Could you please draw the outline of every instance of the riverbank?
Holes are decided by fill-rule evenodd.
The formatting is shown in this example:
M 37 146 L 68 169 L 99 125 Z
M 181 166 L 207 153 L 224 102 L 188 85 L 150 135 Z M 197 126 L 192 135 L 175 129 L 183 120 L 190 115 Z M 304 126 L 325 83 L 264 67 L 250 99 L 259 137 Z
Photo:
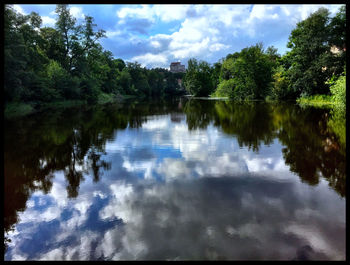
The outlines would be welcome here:
M 88 105 L 87 101 L 83 100 L 65 100 L 61 101 L 39 104 L 35 102 L 22 103 L 24 102 L 15 102 L 9 103 L 5 106 L 4 113 L 4 118 L 9 119 L 26 116 L 30 114 L 52 109 L 61 109 L 81 106 Z M 117 102 L 121 102 L 128 99 L 132 98 L 135 96 L 125 95 L 118 95 L 102 93 L 100 94 L 96 104 L 101 105 Z
M 211 100 L 229 100 L 229 98 L 227 97 L 210 97 L 212 96 L 206 97 L 198 97 L 191 95 L 184 95 L 184 97 L 196 99 L 200 99 Z
M 322 108 L 331 108 L 336 104 L 332 98 L 331 96 L 325 95 L 313 95 L 315 96 L 306 97 L 302 97 L 297 99 L 296 102 L 302 107 L 310 106 Z
M 5 118 L 8 119 L 25 116 L 31 114 L 51 109 L 58 109 L 75 107 L 80 106 L 88 105 L 87 101 L 81 100 L 65 100 L 55 102 L 40 104 L 33 102 L 26 103 L 16 102 L 10 103 L 5 106 L 4 115 Z M 324 108 L 332 108 L 335 104 L 331 96 L 321 95 L 316 95 L 309 97 L 303 97 L 296 100 L 297 104 L 298 104 L 302 107 L 310 106 Z M 136 98 L 136 96 L 132 95 L 119 95 L 103 93 L 99 95 L 96 105 L 100 105 L 117 102 L 122 102 L 126 100 Z M 184 97 L 193 99 L 216 100 L 231 100 L 227 97 L 197 97 L 190 95 L 184 95 Z

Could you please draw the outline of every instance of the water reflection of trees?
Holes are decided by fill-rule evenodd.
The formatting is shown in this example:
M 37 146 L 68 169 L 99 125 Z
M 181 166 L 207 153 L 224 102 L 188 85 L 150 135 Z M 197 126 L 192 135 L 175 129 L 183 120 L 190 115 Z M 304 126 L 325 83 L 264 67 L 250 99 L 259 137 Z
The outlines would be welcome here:
M 262 143 L 266 145 L 271 144 L 273 140 L 276 136 L 274 132 L 273 119 L 271 111 L 268 104 L 260 103 L 241 104 L 232 102 L 222 102 L 216 102 L 215 107 L 217 115 L 216 120 L 216 124 L 220 126 L 225 133 L 236 135 L 240 147 L 245 146 L 254 151 L 258 151 L 259 147 Z
M 206 100 L 202 101 L 198 100 L 188 100 L 185 105 L 184 107 L 184 111 L 186 114 L 186 120 L 188 127 L 189 130 L 204 129 L 208 126 L 210 122 L 212 122 L 214 118 L 215 112 L 214 106 L 215 102 Z
M 261 144 L 270 144 L 276 137 L 285 146 L 282 150 L 286 165 L 290 165 L 290 170 L 294 172 L 305 182 L 311 185 L 316 185 L 321 177 L 327 178 L 330 186 L 334 189 L 343 197 L 345 196 L 345 136 L 345 116 L 328 110 L 311 108 L 303 109 L 293 104 L 268 104 L 260 102 L 250 103 L 242 103 L 222 101 L 189 100 L 184 106 L 189 130 L 200 128 L 205 129 L 211 122 L 225 133 L 236 137 L 240 146 L 246 146 L 254 151 L 259 151 Z
M 290 165 L 290 170 L 298 174 L 302 181 L 306 182 L 311 185 L 315 185 L 319 183 L 319 179 L 321 176 L 327 179 L 331 187 L 334 188 L 343 198 L 345 195 L 345 178 L 346 174 L 345 153 L 341 151 L 343 148 L 337 136 L 328 129 L 327 124 L 329 115 L 329 111 L 311 108 L 302 110 L 298 107 L 290 108 L 280 108 L 278 110 L 283 118 L 281 129 L 278 135 L 279 140 L 287 147 L 282 150 L 286 164 Z
M 76 109 L 56 111 L 36 115 L 17 120 L 5 121 L 4 169 L 5 173 L 4 190 L 5 194 L 4 227 L 5 234 L 12 229 L 13 225 L 18 222 L 18 212 L 26 210 L 26 203 L 33 192 L 40 190 L 47 194 L 51 189 L 55 171 L 63 171 L 67 184 L 67 197 L 72 198 L 77 197 L 80 185 L 86 175 L 92 176 L 94 182 L 98 182 L 104 171 L 109 170 L 112 166 L 102 158 L 105 153 L 105 143 L 115 137 L 116 130 L 129 127 L 136 128 L 142 126 L 143 122 L 147 121 L 147 115 L 158 114 L 163 114 L 171 112 L 179 112 L 177 100 L 166 105 L 162 102 L 154 102 L 150 104 L 138 104 L 112 105 L 91 108 L 84 110 Z M 5 235 L 5 248 L 8 240 Z
M 189 130 L 204 129 L 212 122 L 226 133 L 237 137 L 238 142 L 241 147 L 246 146 L 254 151 L 258 151 L 261 143 L 270 144 L 275 136 L 273 132 L 273 126 L 271 114 L 268 104 L 258 103 L 259 104 L 251 103 L 252 104 L 242 103 L 206 100 L 190 100 L 185 103 L 184 109 Z

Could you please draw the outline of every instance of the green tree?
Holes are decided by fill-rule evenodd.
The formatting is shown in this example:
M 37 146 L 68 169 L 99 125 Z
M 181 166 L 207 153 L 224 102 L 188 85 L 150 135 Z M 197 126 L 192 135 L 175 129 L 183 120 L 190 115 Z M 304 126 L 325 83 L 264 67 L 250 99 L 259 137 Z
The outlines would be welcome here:
M 330 47 L 328 41 L 330 33 L 328 25 L 330 19 L 328 10 L 324 8 L 321 8 L 313 13 L 306 19 L 298 23 L 296 28 L 291 33 L 287 47 L 291 49 L 290 56 L 291 65 L 288 69 L 288 77 L 290 80 L 290 89 L 297 97 L 302 95 L 325 94 L 329 93 L 329 89 L 325 82 L 330 76 L 329 63 L 331 59 Z
M 148 83 L 150 87 L 152 95 L 152 96 L 157 97 L 163 96 L 164 92 L 163 78 L 164 78 L 163 74 L 159 73 L 157 70 L 153 69 L 152 68 L 149 72 L 148 70 Z
M 222 80 L 219 84 L 217 88 L 213 94 L 213 96 L 223 97 L 227 97 L 232 98 L 233 96 L 233 89 L 235 85 L 235 80 L 233 79 L 230 79 L 226 80 Z
M 5 31 L 5 41 L 4 45 L 5 61 L 5 67 L 4 71 L 5 75 L 4 85 L 5 99 L 5 103 L 12 101 L 31 101 L 39 99 L 44 96 L 47 85 L 46 74 L 43 70 L 48 61 L 48 59 L 44 51 L 40 48 L 39 44 L 42 43 L 42 38 L 39 33 L 39 29 L 41 25 L 41 18 L 37 13 L 33 12 L 31 14 L 24 16 L 15 12 L 11 6 L 5 6 L 5 23 L 4 27 Z
M 346 9 L 345 5 L 342 5 L 336 15 L 332 18 L 330 23 L 329 26 L 330 28 L 329 41 L 331 45 L 334 45 L 341 49 L 347 48 L 346 47 Z
M 290 98 L 291 96 L 288 89 L 289 83 L 288 76 L 287 78 L 286 72 L 282 65 L 279 65 L 279 66 L 275 68 L 272 77 L 273 77 L 273 81 L 270 92 L 270 97 L 273 99 L 278 100 L 282 100 Z
M 27 21 L 26 17 L 22 15 L 17 13 L 10 5 L 6 5 L 4 11 L 4 95 L 5 103 L 20 100 L 22 94 L 24 89 L 22 78 L 25 73 L 25 69 L 27 64 L 27 52 L 23 36 L 19 30 L 19 28 Z
M 141 97 L 148 96 L 150 95 L 150 89 L 147 78 L 146 72 L 137 61 L 133 63 L 129 62 L 127 64 L 128 71 L 131 77 L 133 86 L 134 86 L 133 90 L 137 93 L 137 95 Z
M 341 108 L 345 110 L 346 106 L 346 72 L 344 71 L 343 75 L 341 75 L 337 80 L 335 76 L 333 76 L 332 80 L 328 82 L 331 85 L 330 88 L 333 100 L 334 100 L 337 105 L 337 107 Z
M 209 63 L 202 61 L 198 61 L 193 58 L 188 61 L 188 68 L 185 75 L 184 80 L 184 84 L 187 91 L 191 94 L 195 96 L 208 96 L 213 92 L 215 88 L 211 79 L 212 72 Z
M 58 16 L 56 23 L 56 28 L 60 35 L 62 39 L 64 44 L 63 55 L 64 61 L 60 62 L 65 69 L 69 72 L 71 71 L 72 63 L 72 52 L 73 48 L 76 44 L 77 40 L 78 29 L 75 24 L 76 24 L 76 19 L 71 15 L 67 4 L 57 4 L 55 11 Z
M 120 74 L 117 78 L 117 82 L 119 89 L 120 90 L 121 90 L 123 94 L 129 95 L 133 95 L 135 91 L 133 90 L 132 89 L 132 79 L 130 74 L 127 68 L 124 68 L 120 73 Z
M 177 82 L 177 78 L 176 78 L 174 73 L 167 71 L 165 72 L 164 73 L 165 80 L 164 87 L 164 93 L 167 95 L 176 95 L 178 92 L 179 86 Z
M 63 40 L 61 35 L 56 29 L 49 27 L 43 27 L 45 28 L 40 28 L 41 41 L 39 44 L 40 49 L 44 52 L 49 59 L 54 60 L 55 60 L 61 64 L 64 60 L 64 45 Z
M 220 81 L 220 75 L 222 66 L 222 62 L 220 61 L 215 63 L 214 63 L 212 67 L 211 74 L 211 78 L 214 89 L 219 85 Z
M 336 50 L 331 59 L 330 63 L 329 70 L 333 75 L 338 76 L 342 74 L 344 66 L 346 63 L 346 14 L 345 5 L 340 7 L 339 11 L 337 13 L 331 20 L 329 26 L 329 44 L 333 50 Z
M 269 92 L 270 85 L 272 81 L 272 72 L 275 62 L 271 59 L 271 55 L 265 53 L 263 49 L 263 45 L 260 43 L 254 46 L 248 47 L 244 49 L 240 52 L 226 57 L 226 58 L 222 65 L 221 74 L 222 80 L 217 89 L 217 94 L 230 97 L 237 100 L 254 99 L 265 99 Z

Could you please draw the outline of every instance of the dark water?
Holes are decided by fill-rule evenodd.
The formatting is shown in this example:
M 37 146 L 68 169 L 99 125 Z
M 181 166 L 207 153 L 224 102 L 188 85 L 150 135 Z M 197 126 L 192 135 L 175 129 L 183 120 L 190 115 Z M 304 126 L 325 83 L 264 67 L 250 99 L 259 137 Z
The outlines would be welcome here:
M 53 111 L 5 122 L 4 164 L 5 174 L 5 260 L 165 260 L 204 260 L 208 259 L 247 260 L 345 260 L 345 143 L 338 128 L 345 128 L 345 121 L 335 122 L 329 110 L 310 108 L 302 109 L 296 105 L 259 103 L 243 104 L 222 101 L 181 99 L 164 102 L 119 104 L 81 110 L 77 109 Z

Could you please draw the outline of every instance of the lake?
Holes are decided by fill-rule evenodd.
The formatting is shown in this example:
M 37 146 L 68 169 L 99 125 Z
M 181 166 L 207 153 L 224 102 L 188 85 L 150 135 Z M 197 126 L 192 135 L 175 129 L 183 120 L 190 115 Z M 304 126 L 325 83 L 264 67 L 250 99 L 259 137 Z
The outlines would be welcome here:
M 235 103 L 231 101 L 178 98 L 172 100 L 149 102 L 128 102 L 91 107 L 53 110 L 11 120 L 5 120 L 4 139 L 5 204 L 4 213 L 5 260 L 341 260 L 345 260 L 346 203 L 345 120 L 339 120 L 330 109 L 302 108 L 292 103 Z

